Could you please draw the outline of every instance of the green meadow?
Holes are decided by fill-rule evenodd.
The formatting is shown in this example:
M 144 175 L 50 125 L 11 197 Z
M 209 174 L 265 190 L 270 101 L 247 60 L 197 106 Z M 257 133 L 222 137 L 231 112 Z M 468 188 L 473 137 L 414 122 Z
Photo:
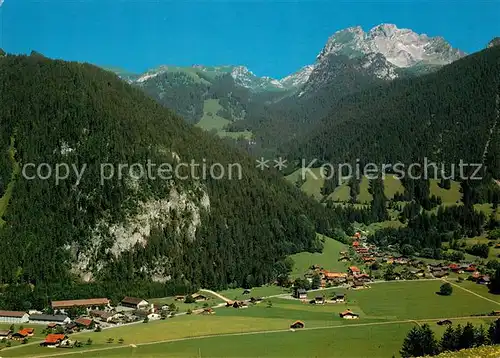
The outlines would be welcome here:
M 405 335 L 414 324 L 410 323 L 373 326 L 349 326 L 319 330 L 290 331 L 261 334 L 252 334 L 201 338 L 203 339 L 189 340 L 132 347 L 128 346 L 116 349 L 85 353 L 84 357 L 252 357 L 357 357 L 389 357 L 393 355 L 397 355 Z M 75 353 L 71 357 L 79 357 L 83 355 Z
M 371 284 L 370 288 L 358 290 L 327 289 L 308 293 L 310 298 L 324 295 L 328 298 L 336 292 L 346 293 L 347 303 L 315 305 L 290 298 L 289 294 L 268 299 L 247 308 L 237 309 L 225 307 L 216 308 L 213 315 L 184 315 L 164 320 L 126 325 L 97 332 L 85 332 L 74 334 L 72 338 L 85 343 L 90 337 L 92 344 L 70 350 L 43 348 L 33 344 L 1 351 L 1 357 L 16 357 L 55 356 L 62 354 L 70 357 L 83 356 L 125 357 L 129 356 L 148 357 L 195 357 L 200 355 L 210 357 L 280 357 L 284 356 L 305 357 L 389 357 L 397 353 L 408 330 L 415 324 L 430 323 L 438 337 L 444 329 L 436 324 L 439 319 L 450 319 L 455 323 L 487 324 L 494 318 L 469 316 L 484 315 L 499 308 L 500 303 L 489 301 L 490 296 L 481 286 L 471 283 L 459 284 L 475 293 L 455 287 L 451 296 L 441 296 L 436 294 L 443 281 L 439 280 L 399 281 Z M 266 286 L 259 290 L 253 289 L 252 295 L 283 294 L 283 290 Z M 342 320 L 338 314 L 347 309 L 359 314 L 359 320 Z M 305 323 L 305 329 L 290 331 L 289 325 L 298 319 Z M 220 292 L 230 297 L 238 297 L 242 290 Z M 114 343 L 107 343 L 111 337 Z M 121 337 L 124 343 L 118 343 Z
M 230 137 L 236 139 L 242 137 L 246 139 L 251 139 L 253 135 L 250 131 L 238 132 L 228 132 L 223 128 L 232 122 L 231 121 L 218 115 L 217 114 L 220 109 L 222 109 L 218 99 L 209 99 L 204 101 L 204 113 L 202 119 L 195 125 L 207 131 L 215 130 L 219 136 L 224 137 Z
M 345 245 L 335 240 L 322 235 L 320 235 L 324 240 L 324 247 L 322 253 L 314 253 L 304 252 L 295 254 L 290 256 L 294 261 L 294 267 L 291 275 L 294 277 L 298 277 L 302 275 L 313 265 L 318 265 L 323 268 L 330 271 L 345 272 L 348 265 L 345 263 L 338 261 L 341 251 L 347 251 L 348 249 L 347 245 Z
M 430 179 L 430 194 L 436 196 L 441 197 L 443 204 L 454 205 L 452 204 L 457 204 L 461 202 L 462 195 L 460 192 L 460 183 L 455 181 L 451 181 L 451 185 L 450 189 L 445 189 L 438 187 L 439 180 L 435 179 Z
M 223 291 L 219 291 L 218 293 L 227 298 L 231 300 L 241 300 L 248 299 L 252 297 L 264 297 L 280 295 L 284 294 L 288 294 L 291 290 L 274 285 L 266 285 L 259 287 L 255 287 L 251 289 L 249 294 L 244 294 L 245 289 L 241 288 L 232 289 L 228 289 Z
M 318 200 L 322 199 L 323 195 L 321 194 L 321 190 L 324 184 L 324 177 L 321 172 L 322 168 L 311 168 L 310 171 L 304 171 L 305 175 L 305 180 L 300 187 L 302 191 L 308 195 L 313 197 Z M 303 170 L 299 169 L 286 177 L 286 179 L 295 184 L 298 182 L 302 182 L 302 171 Z

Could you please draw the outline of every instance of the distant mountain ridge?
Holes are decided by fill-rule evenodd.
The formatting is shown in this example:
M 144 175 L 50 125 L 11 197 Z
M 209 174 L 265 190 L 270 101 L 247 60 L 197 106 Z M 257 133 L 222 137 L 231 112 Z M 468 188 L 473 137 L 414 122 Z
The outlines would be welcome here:
M 465 55 L 463 51 L 453 48 L 443 37 L 430 37 L 424 34 L 418 34 L 409 29 L 401 29 L 393 24 L 381 24 L 366 32 L 359 26 L 352 27 L 335 32 L 328 40 L 323 48 L 316 57 L 316 62 L 305 66 L 293 73 L 281 79 L 277 79 L 265 76 L 259 77 L 245 66 L 239 65 L 206 66 L 198 65 L 181 67 L 177 66 L 162 66 L 149 70 L 142 74 L 132 76 L 128 73 L 123 77 L 131 82 L 144 82 L 162 73 L 175 71 L 186 72 L 198 71 L 211 77 L 229 74 L 234 78 L 236 84 L 256 92 L 269 91 L 291 91 L 298 90 L 307 83 L 311 75 L 329 55 L 343 55 L 352 59 L 365 57 L 365 67 L 371 67 L 370 60 L 381 62 L 381 55 L 386 59 L 382 70 L 377 63 L 375 71 L 376 76 L 380 78 L 392 79 L 398 77 L 396 69 L 410 69 L 414 67 L 422 68 L 426 66 L 435 69 L 459 59 Z M 116 72 L 120 75 L 124 73 Z

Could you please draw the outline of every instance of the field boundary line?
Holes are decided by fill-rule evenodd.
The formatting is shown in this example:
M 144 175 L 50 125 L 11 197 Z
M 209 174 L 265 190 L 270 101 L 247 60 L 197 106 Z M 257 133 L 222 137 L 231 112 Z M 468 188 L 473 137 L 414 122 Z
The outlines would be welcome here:
M 447 279 L 442 279 L 442 281 L 443 281 L 461 289 L 482 299 L 496 304 L 500 306 L 500 302 L 495 301 L 489 298 L 483 296 L 477 293 L 472 291 L 452 282 L 445 280 Z
M 233 302 L 230 300 L 226 297 L 212 290 L 206 289 L 201 289 L 198 291 L 209 293 L 217 297 L 227 303 L 228 302 Z

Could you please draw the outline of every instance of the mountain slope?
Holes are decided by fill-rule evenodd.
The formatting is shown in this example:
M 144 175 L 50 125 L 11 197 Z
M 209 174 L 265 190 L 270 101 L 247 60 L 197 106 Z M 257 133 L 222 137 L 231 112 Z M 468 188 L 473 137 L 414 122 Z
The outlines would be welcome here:
M 9 151 L 15 150 L 15 162 L 19 165 L 47 163 L 52 168 L 62 162 L 79 169 L 86 163 L 86 169 L 78 183 L 74 172 L 70 171 L 68 179 L 56 183 L 53 176 L 46 180 L 18 176 L 4 216 L 5 223 L 0 229 L 0 283 L 30 282 L 36 285 L 72 281 L 78 277 L 87 281 L 108 282 L 119 290 L 134 280 L 180 283 L 216 287 L 260 284 L 273 279 L 276 274 L 275 262 L 294 252 L 319 249 L 314 232 L 323 210 L 274 173 L 257 171 L 253 160 L 187 123 L 114 75 L 90 65 L 51 60 L 39 57 L 7 56 L 0 59 L 0 175 L 9 179 L 15 167 L 9 158 Z M 200 164 L 195 174 L 202 177 L 202 162 L 209 168 L 219 162 L 226 171 L 225 178 L 195 178 L 188 167 L 178 167 L 178 163 L 190 163 L 191 159 Z M 166 163 L 179 170 L 179 175 L 163 180 L 153 167 L 153 175 L 144 175 L 149 163 Z M 242 179 L 228 179 L 229 164 L 241 164 Z M 117 167 L 120 163 L 126 165 L 120 178 Z M 27 175 L 35 175 L 35 169 L 28 166 Z M 111 167 L 116 170 L 111 177 Z
M 323 120 L 311 136 L 297 146 L 297 156 L 313 156 L 335 162 L 354 161 L 358 158 L 365 162 L 395 163 L 399 161 L 407 163 L 427 157 L 440 162 L 455 163 L 461 158 L 467 163 L 481 163 L 486 142 L 498 143 L 498 130 L 490 133 L 497 120 L 497 109 L 496 99 L 500 89 L 500 48 L 495 47 L 467 57 L 443 68 L 437 72 L 422 77 L 397 80 L 386 85 L 345 97 L 335 105 L 335 109 Z M 490 148 L 487 160 L 495 170 L 500 167 L 498 159 L 500 148 L 495 144 L 497 148 Z

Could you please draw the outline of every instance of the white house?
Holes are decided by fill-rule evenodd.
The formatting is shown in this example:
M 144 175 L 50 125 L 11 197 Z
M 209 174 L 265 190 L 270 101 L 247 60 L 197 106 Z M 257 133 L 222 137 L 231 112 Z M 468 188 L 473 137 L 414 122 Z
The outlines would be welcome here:
M 161 316 L 159 314 L 155 313 L 150 313 L 147 317 L 149 321 L 157 320 L 161 319 Z
M 20 311 L 0 311 L 0 322 L 13 323 L 25 323 L 29 321 L 29 317 L 28 313 Z
M 349 309 L 339 314 L 341 318 L 346 319 L 358 319 L 359 317 L 359 315 L 355 313 L 354 313 Z

